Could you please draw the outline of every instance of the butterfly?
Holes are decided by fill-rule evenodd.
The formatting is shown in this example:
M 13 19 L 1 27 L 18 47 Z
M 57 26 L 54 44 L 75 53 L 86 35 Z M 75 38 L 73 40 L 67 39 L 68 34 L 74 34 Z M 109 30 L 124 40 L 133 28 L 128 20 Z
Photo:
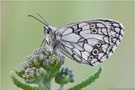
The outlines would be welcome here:
M 122 24 L 117 21 L 109 19 L 93 19 L 91 20 L 85 20 L 83 21 L 70 23 L 58 28 L 57 29 L 50 26 L 46 23 L 44 23 L 41 21 L 45 26 L 44 27 L 44 32 L 46 37 L 45 40 L 47 44 L 50 48 L 50 50 L 55 51 L 57 51 L 63 54 L 69 58 L 81 64 L 87 64 L 93 66 L 103 62 L 103 61 L 107 59 L 113 54 L 115 50 L 119 45 L 123 37 L 124 33 L 124 28 Z M 31 17 L 33 17 L 32 15 Z

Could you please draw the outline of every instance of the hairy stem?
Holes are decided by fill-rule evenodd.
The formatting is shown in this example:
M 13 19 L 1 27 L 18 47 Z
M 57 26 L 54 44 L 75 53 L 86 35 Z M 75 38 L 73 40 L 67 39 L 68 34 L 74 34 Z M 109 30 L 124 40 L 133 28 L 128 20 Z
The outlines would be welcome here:
M 48 90 L 48 87 L 44 85 L 43 80 L 42 80 L 38 83 L 37 83 L 39 87 L 43 88 L 44 90 Z
M 59 90 L 64 90 L 64 84 L 60 84 L 60 86 Z

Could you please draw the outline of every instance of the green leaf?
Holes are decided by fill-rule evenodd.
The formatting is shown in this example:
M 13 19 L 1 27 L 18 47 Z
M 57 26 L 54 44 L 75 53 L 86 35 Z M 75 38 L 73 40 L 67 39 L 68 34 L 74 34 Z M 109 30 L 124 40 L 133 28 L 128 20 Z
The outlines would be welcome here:
M 12 80 L 17 87 L 18 85 L 18 87 L 23 89 L 24 90 L 44 90 L 42 88 L 36 87 L 34 85 L 34 87 L 27 84 L 23 83 L 16 78 L 15 72 L 11 71 L 11 76 Z
M 89 85 L 90 85 L 97 79 L 98 79 L 102 71 L 102 66 L 100 66 L 98 70 L 95 74 L 91 75 L 85 80 L 74 86 L 68 89 L 69 90 L 80 90 L 84 88 Z

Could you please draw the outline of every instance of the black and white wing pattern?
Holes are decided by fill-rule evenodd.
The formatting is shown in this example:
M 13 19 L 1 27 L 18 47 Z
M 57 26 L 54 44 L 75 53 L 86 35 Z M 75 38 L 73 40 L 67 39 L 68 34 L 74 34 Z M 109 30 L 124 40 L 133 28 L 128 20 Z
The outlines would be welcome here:
M 92 20 L 88 20 L 79 22 L 75 22 L 70 24 L 65 25 L 62 27 L 57 29 L 54 34 L 58 34 L 58 32 L 61 37 L 60 38 L 60 43 L 59 48 L 62 53 L 73 60 L 83 64 L 88 64 L 92 66 L 102 62 L 112 55 L 115 50 L 118 46 L 122 39 L 123 38 L 124 30 L 123 25 L 118 22 L 113 20 L 107 19 L 94 19 Z M 56 38 L 57 40 L 57 37 Z

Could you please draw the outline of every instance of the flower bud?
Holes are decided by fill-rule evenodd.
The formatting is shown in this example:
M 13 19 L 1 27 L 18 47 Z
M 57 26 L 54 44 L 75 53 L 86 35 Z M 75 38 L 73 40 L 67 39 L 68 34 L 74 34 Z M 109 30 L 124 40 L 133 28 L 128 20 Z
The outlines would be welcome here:
M 26 83 L 37 83 L 41 81 L 43 79 L 49 80 L 53 79 L 59 70 L 62 64 L 63 66 L 64 62 L 64 58 L 65 60 L 64 56 L 57 55 L 56 53 L 50 51 L 45 48 L 41 47 L 38 47 L 32 54 L 27 57 L 27 61 L 21 64 L 19 68 L 19 69 L 16 70 L 16 72 L 20 77 L 24 79 Z M 70 82 L 70 77 L 73 77 L 72 72 L 73 71 L 68 70 L 68 66 L 67 69 L 66 68 L 62 68 L 66 70 L 62 71 L 61 72 L 61 77 L 57 79 L 61 79 L 58 82 L 60 81 L 60 83 L 63 82 L 61 83 L 66 83 Z
M 74 82 L 74 74 L 72 70 L 68 67 L 64 67 L 61 69 L 62 70 L 58 72 L 55 78 L 55 82 L 59 84 L 67 84 L 68 82 L 72 82 L 70 83 Z
M 23 77 L 24 74 L 26 69 L 28 68 L 28 63 L 27 62 L 23 62 L 23 64 L 22 62 L 17 70 L 16 68 L 16 74 L 21 77 Z
M 25 74 L 23 75 L 23 79 L 24 78 L 26 83 L 37 83 L 43 79 L 47 74 L 47 73 L 43 68 L 39 68 L 33 67 L 32 68 L 28 68 L 25 70 Z

